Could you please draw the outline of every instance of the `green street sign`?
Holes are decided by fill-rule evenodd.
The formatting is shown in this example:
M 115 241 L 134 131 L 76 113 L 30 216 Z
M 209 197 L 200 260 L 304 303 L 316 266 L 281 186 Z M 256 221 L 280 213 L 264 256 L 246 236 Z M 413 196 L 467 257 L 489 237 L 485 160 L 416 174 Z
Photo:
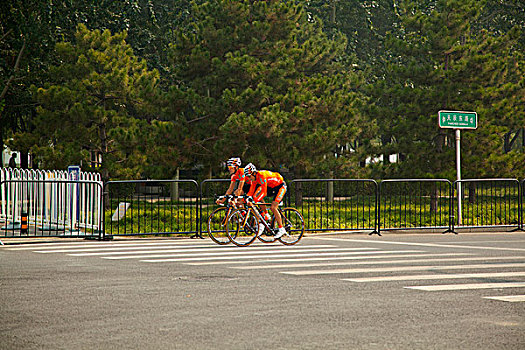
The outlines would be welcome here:
M 442 128 L 467 129 L 477 129 L 477 112 L 447 111 L 442 111 L 444 110 L 438 112 L 439 118 L 439 127 Z

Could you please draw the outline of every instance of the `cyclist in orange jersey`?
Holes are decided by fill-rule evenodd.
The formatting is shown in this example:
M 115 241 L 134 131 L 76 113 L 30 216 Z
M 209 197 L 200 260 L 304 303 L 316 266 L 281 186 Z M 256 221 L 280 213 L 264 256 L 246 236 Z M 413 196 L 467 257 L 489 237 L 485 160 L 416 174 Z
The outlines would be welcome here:
M 237 182 L 239 183 L 237 188 L 234 193 L 237 197 L 249 191 L 251 185 L 251 181 L 245 177 L 244 172 L 244 168 L 240 168 L 241 162 L 241 158 L 231 158 L 226 161 L 231 178 L 230 185 L 226 192 L 225 196 L 232 194 L 234 191 L 235 186 Z M 216 203 L 221 204 L 225 202 L 226 198 L 217 199 Z
M 276 219 L 278 226 L 278 230 L 274 238 L 279 238 L 286 234 L 285 228 L 283 227 L 282 218 L 278 210 L 278 205 L 282 200 L 287 190 L 286 184 L 281 174 L 265 170 L 257 171 L 254 165 L 250 163 L 244 169 L 245 176 L 251 180 L 251 186 L 247 196 L 253 196 L 254 202 L 260 202 L 265 196 L 273 196 L 273 200 L 270 208 Z M 259 223 L 259 230 L 258 234 L 262 234 L 264 230 L 264 225 Z M 262 211 L 266 219 L 268 219 L 265 205 L 261 207 Z

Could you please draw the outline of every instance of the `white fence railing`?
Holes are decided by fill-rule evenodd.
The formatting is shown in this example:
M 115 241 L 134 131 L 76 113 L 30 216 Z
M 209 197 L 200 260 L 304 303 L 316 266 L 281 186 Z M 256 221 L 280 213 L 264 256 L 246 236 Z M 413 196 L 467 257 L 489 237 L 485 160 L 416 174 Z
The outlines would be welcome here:
M 103 183 L 99 173 L 80 172 L 72 175 L 66 171 L 55 171 L 0 168 L 0 228 L 13 229 L 20 225 L 22 213 L 27 214 L 28 222 L 36 229 L 43 231 L 61 231 L 68 230 L 72 232 L 83 229 L 100 230 L 103 216 Z

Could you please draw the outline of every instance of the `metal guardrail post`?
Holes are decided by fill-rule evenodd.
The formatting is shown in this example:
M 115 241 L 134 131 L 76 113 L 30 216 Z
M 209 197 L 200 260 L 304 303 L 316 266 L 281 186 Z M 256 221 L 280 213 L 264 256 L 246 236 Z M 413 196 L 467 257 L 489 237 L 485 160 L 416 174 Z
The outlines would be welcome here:
M 378 207 L 377 214 L 377 220 L 376 218 L 377 224 L 377 231 L 380 236 L 380 234 L 381 228 L 380 230 L 381 224 L 381 201 L 382 185 L 383 181 L 382 180 L 379 184 L 379 189 L 377 195 L 377 203 Z
M 376 199 L 375 208 L 375 218 L 374 229 L 373 231 L 369 233 L 369 235 L 376 234 L 379 236 L 382 236 L 380 232 L 380 227 L 379 223 L 380 217 L 380 186 L 375 180 L 371 180 L 374 182 L 375 186 Z
M 446 231 L 442 232 L 444 234 L 450 232 L 456 234 L 458 233 L 454 230 L 454 219 L 455 217 L 453 211 L 453 206 L 454 198 L 453 194 L 454 192 L 454 188 L 451 182 L 449 180 L 449 227 Z
M 202 208 L 201 204 L 202 200 L 202 189 L 200 185 L 196 182 L 195 183 L 197 186 L 196 190 L 197 190 L 198 195 L 196 198 L 196 233 L 193 235 L 189 237 L 192 239 L 196 238 L 205 239 L 202 235 L 202 227 L 201 222 L 202 212 Z M 177 196 L 178 194 L 178 187 L 177 189 Z M 177 182 L 179 181 L 178 179 Z
M 518 204 L 520 208 L 519 213 L 519 221 L 521 225 L 521 230 L 524 231 L 525 231 L 523 228 L 523 195 L 525 192 L 525 180 L 522 180 L 521 183 L 520 192 L 520 196 L 519 194 L 520 199 Z

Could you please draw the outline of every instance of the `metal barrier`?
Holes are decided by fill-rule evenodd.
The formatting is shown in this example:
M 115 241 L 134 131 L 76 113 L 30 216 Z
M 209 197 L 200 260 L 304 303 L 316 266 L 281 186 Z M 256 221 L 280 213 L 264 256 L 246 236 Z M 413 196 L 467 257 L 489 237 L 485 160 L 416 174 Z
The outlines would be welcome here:
M 25 179 L 20 179 L 0 181 L 0 209 L 2 214 L 0 220 L 0 237 L 47 237 L 51 236 L 72 237 L 88 237 L 99 236 L 103 229 L 102 182 L 98 181 L 72 180 L 39 180 Z
M 523 196 L 525 196 L 525 180 L 522 180 L 521 185 L 521 193 L 519 202 L 520 212 L 520 224 L 521 230 L 524 230 L 524 215 L 523 202 L 524 204 Z
M 190 234 L 199 235 L 199 214 L 197 209 L 199 204 L 199 187 L 196 181 L 192 180 L 139 180 L 135 181 L 111 181 L 106 184 L 106 197 L 105 201 L 106 207 L 104 239 L 108 236 L 157 235 L 182 234 Z
M 453 226 L 451 200 L 453 195 L 452 185 L 450 181 L 445 179 L 389 179 L 379 182 L 379 198 L 380 208 L 378 214 L 378 233 L 384 226 L 383 230 L 434 228 L 432 229 L 448 229 L 444 232 L 453 232 Z
M 372 233 L 378 233 L 376 229 L 378 202 L 378 186 L 376 181 L 369 179 L 297 179 L 290 182 L 286 197 L 286 204 L 296 208 L 303 215 L 305 223 L 305 231 L 327 231 L 372 230 Z
M 517 229 L 522 229 L 522 216 L 520 183 L 517 179 L 503 178 L 498 179 L 466 179 L 453 182 L 457 193 L 458 184 L 462 185 L 461 196 L 455 196 L 462 203 L 460 207 L 455 199 L 453 205 L 454 211 L 458 213 L 456 223 L 457 227 L 492 227 L 517 226 Z M 457 209 L 461 208 L 461 212 Z
M 224 194 L 229 184 L 230 179 L 213 179 L 204 181 L 199 184 L 193 180 L 109 181 L 104 187 L 97 174 L 83 174 L 78 181 L 58 178 L 68 176 L 67 172 L 53 172 L 0 169 L 0 237 L 41 237 L 48 236 L 105 238 L 113 236 L 191 234 L 202 237 L 202 233 L 207 231 L 206 223 L 209 215 L 216 207 L 215 196 Z M 454 182 L 444 179 L 387 179 L 378 183 L 370 179 L 296 179 L 288 183 L 285 205 L 295 207 L 304 216 L 306 231 L 334 231 L 367 230 L 379 234 L 381 230 L 416 229 L 444 229 L 448 232 L 454 232 L 454 227 L 492 227 L 515 226 L 517 230 L 523 230 L 523 197 L 525 193 L 525 180 L 507 179 L 468 179 Z M 457 187 L 462 187 L 461 196 L 455 196 Z M 456 205 L 459 200 L 462 207 Z

